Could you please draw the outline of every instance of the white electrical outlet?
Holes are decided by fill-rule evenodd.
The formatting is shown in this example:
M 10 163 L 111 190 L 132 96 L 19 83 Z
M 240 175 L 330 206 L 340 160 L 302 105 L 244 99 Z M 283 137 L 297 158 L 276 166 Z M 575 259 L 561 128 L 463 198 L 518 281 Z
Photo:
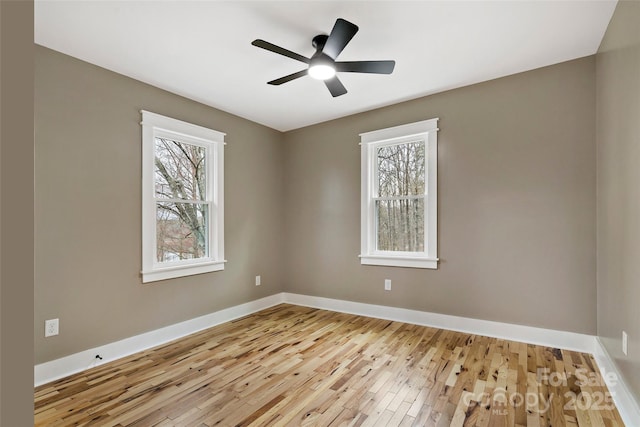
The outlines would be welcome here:
M 259 275 L 255 277 L 255 286 L 260 286 L 261 284 L 261 276 Z
M 53 319 L 47 320 L 45 322 L 45 337 L 47 337 L 54 336 L 59 334 L 59 319 L 55 318 L 57 319 Z
M 622 353 L 623 351 L 624 355 L 628 355 L 628 336 L 626 332 L 624 331 L 622 331 Z
M 391 280 L 389 279 L 385 279 L 384 285 L 384 289 L 387 291 L 390 291 L 391 289 Z

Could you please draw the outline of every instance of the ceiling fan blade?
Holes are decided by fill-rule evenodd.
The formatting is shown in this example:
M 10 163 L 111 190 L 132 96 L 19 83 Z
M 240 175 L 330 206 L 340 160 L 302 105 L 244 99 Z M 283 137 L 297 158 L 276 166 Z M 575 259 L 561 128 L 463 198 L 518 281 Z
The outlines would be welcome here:
M 335 60 L 345 47 L 358 31 L 358 26 L 343 19 L 338 18 L 327 40 L 326 41 L 322 52 Z
M 301 62 L 308 63 L 310 62 L 310 59 L 291 51 L 268 42 L 261 39 L 256 39 L 250 44 L 264 49 L 290 58 Z
M 307 69 L 300 71 L 268 82 L 268 84 L 273 85 L 280 85 L 282 84 L 307 75 L 308 71 Z
M 333 77 L 324 81 L 332 96 L 335 97 L 342 95 L 347 93 L 347 90 L 337 77 Z
M 395 61 L 391 60 L 386 60 L 382 61 L 362 61 L 340 62 L 335 63 L 337 73 L 338 72 L 348 72 L 365 73 L 386 74 L 390 74 L 393 72 L 395 65 Z

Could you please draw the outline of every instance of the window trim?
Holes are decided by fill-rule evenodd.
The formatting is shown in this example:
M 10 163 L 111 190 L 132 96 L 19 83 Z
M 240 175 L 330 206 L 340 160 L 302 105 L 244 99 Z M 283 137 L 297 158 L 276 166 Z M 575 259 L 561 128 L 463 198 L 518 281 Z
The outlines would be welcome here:
M 141 274 L 143 283 L 224 270 L 224 188 L 224 133 L 147 111 L 141 109 L 142 119 L 142 266 Z M 207 200 L 209 217 L 208 238 L 208 257 L 164 263 L 158 263 L 156 259 L 156 213 L 155 182 L 155 140 L 157 136 L 176 139 L 178 141 L 206 148 L 207 176 Z
M 361 248 L 360 260 L 362 265 L 370 265 L 437 269 L 439 259 L 437 255 L 438 245 L 437 218 L 437 144 L 438 118 L 431 119 L 399 126 L 377 130 L 360 134 L 361 140 Z M 375 194 L 377 169 L 375 161 L 377 148 L 381 146 L 400 144 L 417 140 L 423 140 L 425 144 L 426 167 L 425 176 L 427 183 L 425 190 L 425 252 L 409 252 L 377 251 L 376 246 L 376 232 L 375 205 L 374 200 Z

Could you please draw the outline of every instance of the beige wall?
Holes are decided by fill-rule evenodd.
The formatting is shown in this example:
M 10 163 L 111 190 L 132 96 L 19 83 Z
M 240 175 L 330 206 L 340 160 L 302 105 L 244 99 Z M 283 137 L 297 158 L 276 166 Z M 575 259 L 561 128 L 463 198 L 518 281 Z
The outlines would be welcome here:
M 40 363 L 182 321 L 279 292 L 283 281 L 282 257 L 283 213 L 283 147 L 281 133 L 47 49 L 37 45 L 35 60 L 36 83 L 35 106 L 35 199 L 35 362 Z M 224 271 L 142 285 L 140 277 L 141 259 L 141 108 L 227 133 L 225 153 L 225 251 L 228 262 Z M 44 320 L 60 318 L 60 336 L 43 338 Z M 256 288 L 254 276 L 262 275 L 262 285 Z
M 34 78 L 33 59 L 33 1 L 0 1 L 0 197 L 0 403 L 0 426 L 27 426 L 33 423 L 33 302 L 34 201 L 33 186 L 34 181 L 33 104 Z
M 631 387 L 638 402 L 640 399 L 640 169 L 640 2 L 620 1 L 617 7 L 597 55 L 597 84 L 598 212 L 598 285 L 597 304 L 598 335 Z M 629 353 L 626 357 L 621 350 L 621 334 L 624 329 L 629 335 Z
M 36 364 L 285 290 L 300 293 L 585 333 L 595 333 L 595 58 L 590 57 L 439 94 L 283 134 L 42 47 L 36 47 L 36 147 L 35 328 Z M 226 257 L 226 271 L 142 285 L 140 278 L 140 109 L 145 109 L 226 132 Z M 360 174 L 358 133 L 439 116 L 439 220 L 441 266 L 437 271 L 367 266 L 359 265 Z M 42 332 L 45 319 L 60 317 L 60 336 L 45 339 Z M 393 279 L 393 291 L 383 292 L 383 279 Z M 261 273 L 263 286 L 255 288 L 253 276 Z
M 287 246 L 286 253 L 286 290 L 291 292 L 591 334 L 596 332 L 595 145 L 595 57 L 589 57 L 447 92 L 294 131 L 285 134 L 286 202 Z M 359 133 L 421 120 L 439 117 L 439 270 L 361 266 L 358 257 L 360 245 L 360 163 Z M 382 290 L 386 278 L 393 280 L 392 292 Z

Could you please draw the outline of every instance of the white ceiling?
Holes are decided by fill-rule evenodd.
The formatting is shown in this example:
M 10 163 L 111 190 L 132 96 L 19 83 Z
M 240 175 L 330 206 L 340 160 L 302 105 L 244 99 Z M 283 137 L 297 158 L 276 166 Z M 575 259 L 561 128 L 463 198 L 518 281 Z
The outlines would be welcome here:
M 285 131 L 430 94 L 593 54 L 597 51 L 616 4 L 616 0 L 451 1 L 137 1 L 43 0 L 35 4 L 35 39 L 36 43 L 279 130 Z M 397 60 L 393 75 L 341 73 L 339 77 L 350 92 L 333 99 L 324 84 L 307 76 L 280 86 L 270 86 L 265 82 L 305 68 L 303 63 L 251 46 L 250 42 L 258 37 L 308 57 L 314 53 L 310 40 L 318 33 L 328 34 L 338 16 L 354 23 L 361 29 L 338 58 L 343 61 L 386 59 Z

